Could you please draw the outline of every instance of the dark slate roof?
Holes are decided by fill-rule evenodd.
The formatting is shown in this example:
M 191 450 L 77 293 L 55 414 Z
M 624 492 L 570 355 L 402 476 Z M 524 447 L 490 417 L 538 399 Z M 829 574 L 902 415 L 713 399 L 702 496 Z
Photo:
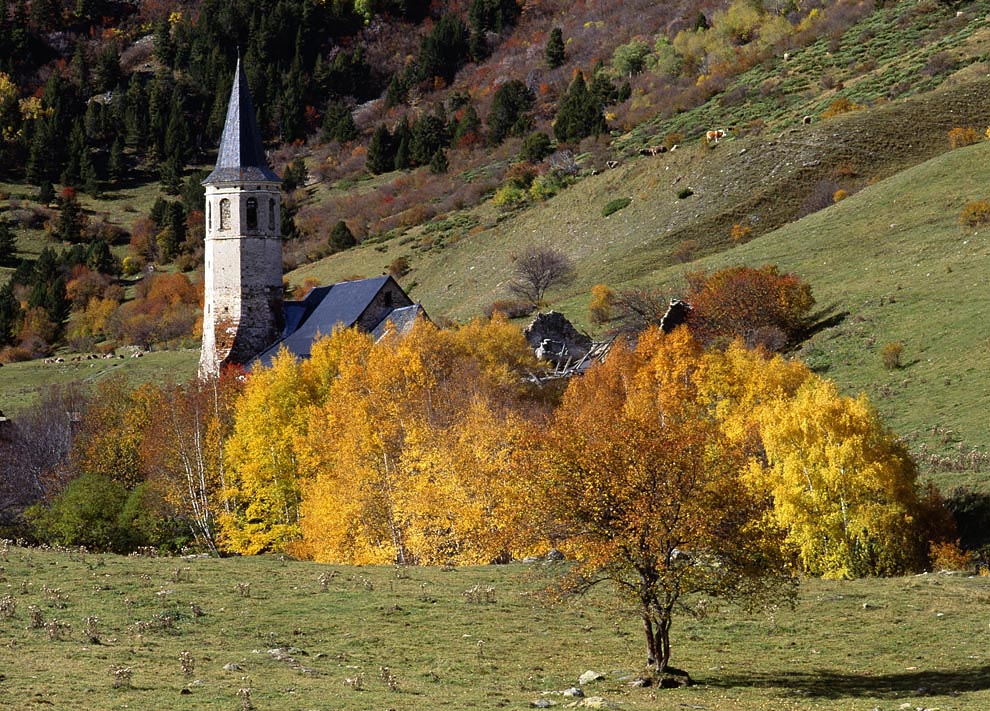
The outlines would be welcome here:
M 367 279 L 339 283 L 332 286 L 314 288 L 304 299 L 285 303 L 284 308 L 286 326 L 281 339 L 259 355 L 251 365 L 258 363 L 268 367 L 283 346 L 297 358 L 309 358 L 312 343 L 320 336 L 329 336 L 336 327 L 347 328 L 355 324 L 391 277 L 380 276 Z
M 234 81 L 227 109 L 226 118 L 215 168 L 203 182 L 207 184 L 246 181 L 280 181 L 279 177 L 270 169 L 267 163 L 255 114 L 246 79 L 238 57 Z
M 419 303 L 394 309 L 373 328 L 371 333 L 376 342 L 388 333 L 393 331 L 403 335 L 410 331 L 419 316 L 427 316 L 425 311 Z

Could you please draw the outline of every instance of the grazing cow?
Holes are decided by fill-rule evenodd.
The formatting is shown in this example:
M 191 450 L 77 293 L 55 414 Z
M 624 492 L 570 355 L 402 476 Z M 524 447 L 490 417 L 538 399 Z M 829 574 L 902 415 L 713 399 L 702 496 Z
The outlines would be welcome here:
M 664 145 L 656 145 L 641 149 L 639 152 L 642 155 L 656 156 L 667 152 L 668 148 Z
M 725 137 L 727 133 L 725 129 L 714 129 L 706 131 L 705 138 L 706 142 L 710 145 L 718 144 L 719 140 Z
M 608 160 L 605 165 L 608 169 L 612 169 L 616 168 L 619 164 L 619 162 L 615 160 Z

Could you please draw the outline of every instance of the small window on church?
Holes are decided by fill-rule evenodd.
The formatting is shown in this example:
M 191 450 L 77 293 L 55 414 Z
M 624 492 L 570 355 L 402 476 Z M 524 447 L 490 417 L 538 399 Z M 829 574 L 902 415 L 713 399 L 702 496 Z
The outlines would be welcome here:
M 269 230 L 274 231 L 276 226 L 275 213 L 275 202 L 274 198 L 269 198 Z
M 207 210 L 207 228 L 208 230 L 212 229 L 212 202 L 208 200 L 206 204 Z
M 258 226 L 258 217 L 257 202 L 256 198 L 248 198 L 246 202 L 246 220 L 248 229 L 256 229 Z
M 231 219 L 231 214 L 230 199 L 225 198 L 220 201 L 220 222 L 219 229 L 222 231 L 231 229 L 230 221 Z

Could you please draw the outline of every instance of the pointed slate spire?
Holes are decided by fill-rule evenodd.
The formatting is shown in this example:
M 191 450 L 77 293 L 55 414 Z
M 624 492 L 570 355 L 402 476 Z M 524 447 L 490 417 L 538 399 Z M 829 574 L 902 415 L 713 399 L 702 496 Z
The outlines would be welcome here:
M 234 82 L 230 97 L 217 160 L 214 170 L 202 183 L 207 184 L 248 181 L 280 181 L 279 177 L 270 169 L 267 163 L 246 79 L 238 56 Z

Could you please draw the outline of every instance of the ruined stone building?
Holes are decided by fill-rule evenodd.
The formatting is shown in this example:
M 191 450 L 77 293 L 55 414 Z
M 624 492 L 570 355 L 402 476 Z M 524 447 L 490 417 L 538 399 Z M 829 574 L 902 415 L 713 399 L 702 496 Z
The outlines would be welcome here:
M 226 363 L 250 367 L 257 362 L 269 363 L 282 346 L 298 357 L 308 358 L 313 339 L 330 334 L 336 326 L 355 327 L 380 337 L 390 327 L 405 331 L 422 312 L 391 277 L 383 276 L 316 288 L 300 301 L 283 301 L 283 293 L 280 179 L 268 165 L 244 72 L 238 61 L 215 168 L 205 180 L 205 239 L 203 340 L 199 369 L 201 377 L 215 376 Z

